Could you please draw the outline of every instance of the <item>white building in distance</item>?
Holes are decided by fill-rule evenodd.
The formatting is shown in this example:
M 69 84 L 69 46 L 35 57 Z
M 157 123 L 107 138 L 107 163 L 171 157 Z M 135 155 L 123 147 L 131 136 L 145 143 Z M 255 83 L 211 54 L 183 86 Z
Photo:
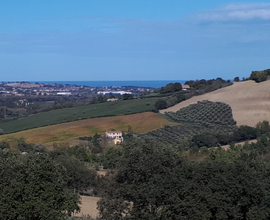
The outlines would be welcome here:
M 111 94 L 117 94 L 121 95 L 126 94 L 133 94 L 131 92 L 123 91 L 100 91 L 96 93 L 99 94 L 104 94 L 102 95 Z

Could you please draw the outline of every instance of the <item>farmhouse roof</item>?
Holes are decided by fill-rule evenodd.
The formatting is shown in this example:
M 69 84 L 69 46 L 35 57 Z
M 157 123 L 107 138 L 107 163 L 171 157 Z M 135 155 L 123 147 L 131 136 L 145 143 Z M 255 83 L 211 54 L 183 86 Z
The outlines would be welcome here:
M 182 88 L 190 88 L 190 86 L 185 84 L 186 85 L 182 85 Z
M 122 131 L 108 131 L 105 133 L 122 133 Z

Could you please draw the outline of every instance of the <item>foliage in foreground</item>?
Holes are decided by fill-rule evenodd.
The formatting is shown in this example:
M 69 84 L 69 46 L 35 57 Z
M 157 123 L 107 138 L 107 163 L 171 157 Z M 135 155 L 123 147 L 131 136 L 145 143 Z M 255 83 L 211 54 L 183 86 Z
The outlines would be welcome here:
M 47 155 L 32 155 L 26 156 L 10 155 L 7 153 L 1 154 L 0 163 L 0 189 L 1 193 L 0 200 L 0 213 L 1 219 L 40 220 L 54 219 L 55 220 L 66 219 L 71 213 L 79 210 L 79 196 L 70 192 L 66 188 L 65 178 L 66 172 L 65 167 L 54 161 Z
M 200 163 L 193 163 L 182 157 L 174 148 L 152 142 L 143 141 L 131 143 L 123 147 L 122 151 L 122 155 L 118 163 L 117 171 L 113 172 L 104 186 L 105 190 L 102 198 L 98 205 L 101 213 L 101 217 L 105 219 L 212 219 L 267 219 L 270 214 L 270 183 L 269 179 L 270 173 L 270 166 L 258 158 L 256 151 L 237 151 L 237 156 L 228 161 L 226 158 L 227 152 L 222 150 L 223 156 L 218 158 L 212 155 Z M 265 146 L 269 146 L 268 141 Z

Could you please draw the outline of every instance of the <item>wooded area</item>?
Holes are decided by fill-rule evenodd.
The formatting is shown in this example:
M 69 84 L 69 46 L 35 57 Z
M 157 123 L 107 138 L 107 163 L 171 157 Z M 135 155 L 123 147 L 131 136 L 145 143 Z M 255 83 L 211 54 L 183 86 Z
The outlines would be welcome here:
M 202 147 L 196 150 L 187 142 L 186 149 L 176 145 L 147 140 L 136 140 L 132 138 L 124 145 L 106 147 L 100 155 L 94 157 L 90 150 L 80 145 L 75 147 L 56 145 L 53 151 L 47 151 L 41 144 L 28 144 L 22 138 L 15 147 L 10 148 L 9 144 L 4 142 L 0 143 L 0 188 L 1 192 L 0 205 L 0 215 L 2 219 L 65 219 L 73 213 L 79 210 L 79 195 L 88 195 L 102 197 L 97 206 L 100 212 L 100 219 L 240 219 L 267 219 L 270 214 L 270 188 L 270 128 L 268 122 L 262 122 L 256 126 L 257 143 L 246 144 L 242 146 L 232 144 L 230 149 L 226 151 L 220 147 L 216 149 Z M 98 176 L 95 170 L 99 167 L 94 165 L 101 165 L 108 169 L 107 176 Z

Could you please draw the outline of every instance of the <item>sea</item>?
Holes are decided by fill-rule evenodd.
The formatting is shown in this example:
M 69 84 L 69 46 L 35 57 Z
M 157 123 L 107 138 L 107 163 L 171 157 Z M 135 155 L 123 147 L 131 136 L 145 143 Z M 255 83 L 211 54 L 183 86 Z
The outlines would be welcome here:
M 81 86 L 98 87 L 109 87 L 116 86 L 114 87 L 127 86 L 148 87 L 155 88 L 162 88 L 160 87 L 165 86 L 169 83 L 174 83 L 178 82 L 182 84 L 183 84 L 188 80 L 152 80 L 154 81 L 148 80 L 150 81 L 36 81 L 31 83 L 36 83 L 36 82 L 40 83 L 53 84 L 60 84 L 77 85 Z

